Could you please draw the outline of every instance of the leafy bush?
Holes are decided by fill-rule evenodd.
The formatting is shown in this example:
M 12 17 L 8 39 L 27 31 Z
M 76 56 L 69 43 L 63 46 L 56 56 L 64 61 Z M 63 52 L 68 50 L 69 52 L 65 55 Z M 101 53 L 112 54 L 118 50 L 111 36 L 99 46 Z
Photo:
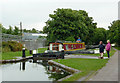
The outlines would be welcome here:
M 10 52 L 12 50 L 8 47 L 6 45 L 3 49 L 2 47 L 2 52 Z
M 5 52 L 14 51 L 12 52 L 21 51 L 23 46 L 21 43 L 14 41 L 9 41 L 7 42 L 2 42 L 2 51 Z

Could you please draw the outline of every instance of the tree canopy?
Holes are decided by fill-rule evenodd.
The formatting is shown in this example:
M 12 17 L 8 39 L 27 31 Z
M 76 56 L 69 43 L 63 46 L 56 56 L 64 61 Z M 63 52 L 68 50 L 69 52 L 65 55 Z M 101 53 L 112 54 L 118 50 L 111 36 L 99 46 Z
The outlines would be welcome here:
M 48 37 L 47 37 L 49 41 L 62 40 L 71 39 L 67 37 L 71 37 L 72 39 L 72 36 L 75 40 L 79 37 L 81 37 L 81 39 L 87 43 L 93 43 L 93 40 L 94 32 L 97 27 L 96 28 L 97 23 L 93 23 L 93 18 L 88 16 L 88 13 L 86 11 L 82 10 L 78 10 L 66 9 L 62 9 L 64 8 L 60 9 L 58 8 L 55 12 L 54 10 L 54 14 L 49 14 L 50 19 L 46 22 L 46 26 L 43 28 L 43 32 L 48 34 Z
M 9 26 L 9 29 L 6 29 L 5 26 L 4 28 L 2 24 L 0 24 L 0 29 L 2 33 L 16 35 L 21 35 L 20 31 L 22 31 L 18 28 L 20 27 L 14 26 L 14 28 L 11 26 Z M 32 28 L 32 30 L 23 29 L 22 32 L 29 33 L 43 33 L 43 31 L 39 31 L 34 28 Z
M 117 21 L 114 21 L 110 24 L 112 25 L 108 27 L 109 29 L 109 37 L 108 37 L 111 41 L 111 43 L 115 43 L 120 46 L 120 20 L 115 20 Z
M 94 42 L 95 44 L 99 44 L 100 41 L 103 41 L 103 43 L 106 43 L 107 39 L 107 30 L 103 28 L 96 28 L 95 33 L 94 31 L 95 35 L 93 36 L 94 38 Z

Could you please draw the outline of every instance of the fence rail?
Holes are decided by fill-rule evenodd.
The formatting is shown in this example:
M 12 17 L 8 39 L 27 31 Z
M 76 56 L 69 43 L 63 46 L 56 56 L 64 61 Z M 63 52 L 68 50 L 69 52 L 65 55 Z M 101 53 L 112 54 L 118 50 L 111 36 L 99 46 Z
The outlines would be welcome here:
M 20 43 L 22 36 L 15 35 L 7 34 L 1 33 L 3 34 L 0 34 L 2 37 L 2 41 L 19 41 Z
M 2 37 L 2 41 L 14 41 L 21 42 L 25 48 L 26 47 L 28 50 L 32 50 L 37 49 L 43 47 L 45 47 L 46 39 L 47 38 L 43 38 L 31 39 L 27 38 L 29 39 L 25 39 L 23 35 L 23 37 L 21 36 L 16 35 L 6 34 L 3 33 L 1 34 L 0 35 Z

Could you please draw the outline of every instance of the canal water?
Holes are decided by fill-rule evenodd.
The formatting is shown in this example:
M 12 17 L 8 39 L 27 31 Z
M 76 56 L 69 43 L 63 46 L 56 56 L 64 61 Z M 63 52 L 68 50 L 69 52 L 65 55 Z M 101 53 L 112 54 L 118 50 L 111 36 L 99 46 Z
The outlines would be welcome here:
M 62 78 L 68 75 L 69 75 L 71 74 L 58 67 L 51 65 L 48 64 L 47 61 L 43 60 L 37 60 L 35 63 L 32 59 L 27 61 L 15 63 L 9 64 L 3 64 L 2 67 L 2 81 L 54 81 Z

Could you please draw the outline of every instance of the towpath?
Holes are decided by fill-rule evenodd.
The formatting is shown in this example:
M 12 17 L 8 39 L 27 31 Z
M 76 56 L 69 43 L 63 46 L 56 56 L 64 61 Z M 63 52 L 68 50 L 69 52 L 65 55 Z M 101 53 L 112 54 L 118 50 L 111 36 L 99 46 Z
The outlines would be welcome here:
M 90 78 L 89 81 L 118 81 L 118 55 L 120 55 L 120 51 L 119 51 L 115 49 L 116 51 L 114 55 L 112 56 L 108 62 L 105 67 L 104 67 L 98 71 L 97 72 L 97 73 Z
M 66 58 L 64 59 L 75 58 L 81 58 L 94 59 L 99 59 L 98 56 L 85 55 L 68 55 L 64 57 Z M 107 59 L 107 57 L 104 57 L 104 59 Z

